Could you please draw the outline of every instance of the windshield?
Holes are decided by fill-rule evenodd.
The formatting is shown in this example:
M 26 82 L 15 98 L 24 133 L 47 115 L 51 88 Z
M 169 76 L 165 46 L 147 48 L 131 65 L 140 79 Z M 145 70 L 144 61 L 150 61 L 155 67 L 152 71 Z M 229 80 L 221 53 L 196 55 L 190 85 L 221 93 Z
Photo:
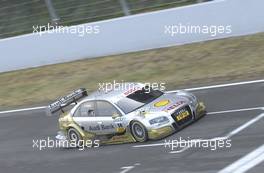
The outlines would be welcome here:
M 137 90 L 137 91 L 121 99 L 116 103 L 119 108 L 126 114 L 131 112 L 151 102 L 159 97 L 164 93 L 158 90 L 154 90 L 150 88 L 150 89 L 148 88 L 147 90 L 143 88 L 141 90 Z

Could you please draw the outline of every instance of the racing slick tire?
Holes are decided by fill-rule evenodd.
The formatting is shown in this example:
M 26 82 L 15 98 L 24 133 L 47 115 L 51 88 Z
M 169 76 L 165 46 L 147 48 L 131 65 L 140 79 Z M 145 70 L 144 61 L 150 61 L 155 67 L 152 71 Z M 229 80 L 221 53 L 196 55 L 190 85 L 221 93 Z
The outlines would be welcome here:
M 132 121 L 130 125 L 130 127 L 131 133 L 134 138 L 137 142 L 144 142 L 148 140 L 148 134 L 146 129 L 144 125 L 141 123 L 137 121 Z
M 75 143 L 75 146 L 78 147 L 82 146 L 83 142 L 82 137 L 78 131 L 74 128 L 70 128 L 69 130 L 68 128 L 67 135 L 68 139 L 70 143 Z

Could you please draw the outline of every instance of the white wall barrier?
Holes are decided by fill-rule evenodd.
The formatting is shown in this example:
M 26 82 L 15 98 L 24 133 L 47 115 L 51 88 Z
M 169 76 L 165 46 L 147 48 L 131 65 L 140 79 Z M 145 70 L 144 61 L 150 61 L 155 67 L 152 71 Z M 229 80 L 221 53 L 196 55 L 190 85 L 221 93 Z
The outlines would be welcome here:
M 92 27 L 92 33 L 86 34 L 82 37 L 81 34 L 46 33 L 41 35 L 37 34 L 31 34 L 10 38 L 0 40 L 0 72 L 64 62 L 84 58 L 90 58 L 102 56 L 163 47 L 207 40 L 241 35 L 245 35 L 264 31 L 264 0 L 217 0 L 215 1 L 177 8 L 125 17 L 82 25 L 77 25 L 80 27 Z M 180 34 L 180 25 L 189 26 L 223 26 L 220 32 L 215 35 L 211 33 L 190 33 Z M 225 33 L 221 32 L 225 29 Z

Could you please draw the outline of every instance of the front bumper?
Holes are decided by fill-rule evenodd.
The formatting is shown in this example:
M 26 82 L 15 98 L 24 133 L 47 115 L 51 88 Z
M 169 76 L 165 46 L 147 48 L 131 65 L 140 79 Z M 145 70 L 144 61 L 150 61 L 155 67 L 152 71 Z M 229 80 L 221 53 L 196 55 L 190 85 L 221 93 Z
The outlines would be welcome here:
M 175 131 L 175 129 L 169 125 L 169 126 L 162 127 L 157 129 L 151 129 L 148 131 L 148 135 L 149 139 L 160 139 L 165 137 L 171 134 Z
M 168 136 L 176 131 L 177 131 L 178 128 L 174 127 L 173 128 L 173 123 L 175 124 L 174 120 L 173 120 L 169 123 L 172 123 L 159 128 L 151 129 L 148 130 L 148 135 L 150 139 L 160 139 L 165 137 Z M 197 107 L 196 109 L 196 113 L 197 117 L 196 118 L 192 120 L 192 122 L 196 119 L 201 117 L 206 114 L 206 108 L 203 102 L 199 102 Z

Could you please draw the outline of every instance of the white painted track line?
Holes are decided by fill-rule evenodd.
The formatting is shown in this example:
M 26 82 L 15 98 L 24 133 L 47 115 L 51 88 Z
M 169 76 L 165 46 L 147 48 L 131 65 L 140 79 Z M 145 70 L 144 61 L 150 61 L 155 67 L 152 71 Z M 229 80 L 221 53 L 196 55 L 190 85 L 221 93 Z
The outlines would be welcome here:
M 226 135 L 225 136 L 226 138 L 230 138 L 243 130 L 253 124 L 258 121 L 264 117 L 264 113 L 261 114 L 256 117 L 252 119 L 246 123 L 240 126 L 232 131 Z
M 199 140 L 211 140 L 224 139 L 228 139 L 232 137 L 248 127 L 258 121 L 264 117 L 264 113 L 261 114 L 250 120 L 244 124 L 235 129 L 224 136 L 222 137 L 218 137 L 210 139 L 196 139 Z M 164 142 L 162 143 L 149 144 L 141 145 L 137 145 L 131 146 L 135 148 L 151 147 L 160 146 L 164 146 L 172 144 L 173 143 L 168 142 Z M 179 151 L 178 151 L 174 153 L 179 153 Z M 185 148 L 184 152 L 186 150 Z M 173 152 L 174 151 L 170 152 L 173 153 Z
M 170 153 L 172 154 L 176 154 L 181 153 L 190 148 L 188 147 L 184 147 L 186 148 L 183 148 L 180 150 L 171 151 Z
M 260 110 L 264 110 L 264 107 L 255 107 L 253 108 L 248 108 L 238 109 L 230 110 L 220 111 L 212 112 L 208 112 L 207 115 L 218 114 L 228 113 L 241 112 L 245 111 Z
M 13 113 L 25 111 L 37 110 L 44 109 L 47 107 L 45 106 L 41 106 L 39 107 L 34 107 L 30 108 L 18 109 L 13 110 L 1 111 L 0 114 Z
M 166 149 L 167 145 L 169 148 L 171 144 L 172 145 L 175 143 L 171 142 L 166 142 L 166 141 L 163 143 L 148 144 L 138 145 L 132 146 L 136 148 L 147 147 L 160 146 L 164 146 Z M 192 139 L 193 141 L 204 140 L 206 139 Z M 177 142 L 178 144 L 182 143 L 186 143 L 184 142 Z
M 201 87 L 191 88 L 184 89 L 182 90 L 191 91 L 201 90 L 210 89 L 226 87 L 242 85 L 250 84 L 263 83 L 264 83 L 264 79 L 262 79 L 260 80 L 247 81 L 232 83 L 226 84 L 214 85 Z M 0 114 L 12 113 L 26 111 L 37 110 L 46 108 L 44 107 L 46 106 L 41 106 L 39 107 L 34 107 L 21 109 L 9 110 L 5 111 L 1 111 Z M 167 91 L 167 93 L 171 93 L 179 91 L 177 90 L 173 90 L 171 91 Z
M 235 162 L 226 167 L 218 172 L 219 173 L 244 173 L 248 171 L 250 169 L 256 166 L 262 162 L 264 161 L 264 143 L 263 145 L 251 152 L 245 156 L 241 158 Z
M 207 86 L 192 88 L 183 89 L 183 90 L 190 91 L 202 90 L 209 89 L 219 88 L 228 87 L 242 85 L 250 84 L 263 83 L 264 81 L 264 79 L 259 80 L 249 81 L 239 82 L 226 84 L 222 84 L 216 85 Z M 168 91 L 168 93 L 175 92 L 178 90 L 174 90 L 172 91 Z

